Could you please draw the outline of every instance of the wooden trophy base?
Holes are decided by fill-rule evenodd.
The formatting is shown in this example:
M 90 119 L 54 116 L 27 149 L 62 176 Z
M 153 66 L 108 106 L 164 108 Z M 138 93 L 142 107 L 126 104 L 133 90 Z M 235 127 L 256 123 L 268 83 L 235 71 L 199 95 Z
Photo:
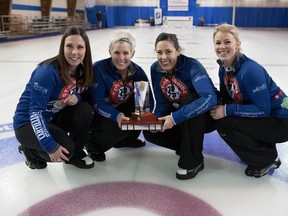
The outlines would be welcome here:
M 124 130 L 149 130 L 160 131 L 162 128 L 162 121 L 158 120 L 154 115 L 154 114 L 150 112 L 145 112 L 147 113 L 142 113 L 141 115 L 135 114 L 137 113 L 132 113 L 132 114 L 129 121 L 123 121 L 121 125 L 121 129 Z

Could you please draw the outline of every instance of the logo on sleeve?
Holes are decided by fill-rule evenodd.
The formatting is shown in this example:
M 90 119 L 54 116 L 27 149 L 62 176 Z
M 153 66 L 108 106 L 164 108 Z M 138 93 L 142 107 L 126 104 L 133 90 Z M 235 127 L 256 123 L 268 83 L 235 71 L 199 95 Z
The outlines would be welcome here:
M 267 86 L 264 82 L 262 85 L 258 86 L 254 89 L 253 88 L 253 93 L 256 93 L 261 91 L 268 88 L 267 87 Z
M 40 85 L 39 83 L 35 82 L 34 84 L 34 88 L 36 91 L 40 91 L 42 94 L 46 94 L 48 91 L 48 89 Z
M 288 97 L 285 97 L 282 102 L 281 106 L 286 109 L 288 109 Z

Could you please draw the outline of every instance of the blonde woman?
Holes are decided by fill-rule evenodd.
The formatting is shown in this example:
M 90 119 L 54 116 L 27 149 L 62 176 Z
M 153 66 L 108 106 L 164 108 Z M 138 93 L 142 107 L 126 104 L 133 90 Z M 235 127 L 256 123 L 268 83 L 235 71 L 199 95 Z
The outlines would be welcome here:
M 143 69 L 138 65 L 132 61 L 135 51 L 136 41 L 132 34 L 126 30 L 117 30 L 112 36 L 109 47 L 109 51 L 110 57 L 106 59 L 101 60 L 94 63 L 93 67 L 95 78 L 95 82 L 93 88 L 91 89 L 92 102 L 96 111 L 94 122 L 91 129 L 89 142 L 86 146 L 88 152 L 91 158 L 96 161 L 103 161 L 106 159 L 105 152 L 114 147 L 143 147 L 146 143 L 138 138 L 141 132 L 142 131 L 122 131 L 120 128 L 122 120 L 129 120 L 131 113 L 135 111 L 134 92 L 134 81 L 149 81 Z M 151 95 L 151 107 L 153 110 L 153 99 Z
M 211 116 L 216 120 L 216 127 L 219 134 L 243 161 L 248 165 L 245 171 L 245 175 L 258 178 L 267 174 L 268 172 L 278 168 L 281 164 L 276 147 L 276 143 L 286 142 L 288 139 L 288 100 L 287 96 L 273 80 L 262 66 L 242 53 L 241 52 L 241 44 L 238 30 L 234 25 L 224 24 L 216 27 L 213 35 L 214 47 L 216 54 L 218 57 L 220 86 L 220 90 L 222 105 L 218 105 L 215 109 L 211 110 Z

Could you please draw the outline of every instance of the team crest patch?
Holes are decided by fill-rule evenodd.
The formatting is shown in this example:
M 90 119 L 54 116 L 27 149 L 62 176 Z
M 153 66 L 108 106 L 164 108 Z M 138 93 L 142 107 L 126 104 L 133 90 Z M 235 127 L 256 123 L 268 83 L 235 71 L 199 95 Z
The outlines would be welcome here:
M 117 80 L 119 81 L 114 81 L 113 86 L 112 85 L 110 96 L 113 102 L 113 103 L 117 104 L 121 104 L 127 101 L 133 94 L 133 81 L 131 80 L 127 83 L 124 85 L 122 81 L 123 80 Z
M 241 93 L 239 85 L 235 75 L 234 76 L 230 76 L 226 75 L 224 77 L 224 83 L 228 92 L 231 97 L 232 99 L 233 97 L 234 102 L 239 103 L 243 102 L 242 101 L 242 93 Z
M 170 79 L 166 77 L 163 77 L 160 82 L 160 87 L 163 93 L 168 100 L 172 102 L 180 102 L 182 98 L 184 98 L 188 93 L 188 89 L 184 83 L 174 77 L 173 77 Z
M 73 80 L 73 84 L 68 85 L 63 88 L 59 96 L 59 99 L 64 99 L 68 97 L 69 95 L 73 95 L 74 94 L 83 92 L 84 88 L 80 88 L 77 90 L 76 84 L 76 80 Z

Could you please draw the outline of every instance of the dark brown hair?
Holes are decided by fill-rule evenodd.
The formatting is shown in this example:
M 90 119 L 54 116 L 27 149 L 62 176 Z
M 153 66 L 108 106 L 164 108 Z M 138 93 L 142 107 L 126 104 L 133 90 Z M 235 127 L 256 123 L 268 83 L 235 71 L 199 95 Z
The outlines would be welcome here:
M 75 35 L 80 35 L 83 39 L 85 43 L 86 51 L 85 56 L 83 60 L 83 64 L 78 66 L 78 67 L 82 69 L 82 73 L 76 75 L 78 80 L 77 85 L 79 86 L 77 87 L 82 87 L 91 86 L 93 83 L 93 77 L 92 60 L 91 49 L 89 39 L 86 33 L 82 28 L 78 27 L 69 27 L 64 33 L 62 37 L 59 49 L 59 52 L 57 56 L 48 59 L 38 64 L 40 65 L 45 62 L 48 62 L 48 64 L 52 63 L 56 63 L 59 70 L 59 75 L 64 83 L 68 85 L 71 81 L 71 78 L 69 72 L 69 65 L 65 58 L 64 51 L 65 40 L 68 36 Z
M 168 41 L 172 43 L 176 49 L 177 50 L 181 49 L 180 48 L 180 47 L 177 36 L 176 35 L 176 34 L 167 33 L 163 32 L 164 33 L 160 33 L 156 39 L 155 44 L 155 49 L 157 45 L 160 41 L 168 40 L 166 41 Z

